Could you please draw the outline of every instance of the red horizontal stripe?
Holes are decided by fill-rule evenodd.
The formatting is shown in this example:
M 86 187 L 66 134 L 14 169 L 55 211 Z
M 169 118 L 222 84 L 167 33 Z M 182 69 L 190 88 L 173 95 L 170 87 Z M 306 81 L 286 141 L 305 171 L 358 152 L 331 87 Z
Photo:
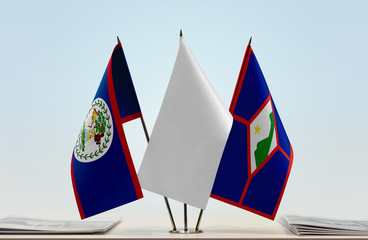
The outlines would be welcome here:
M 141 112 L 137 112 L 139 113 L 135 113 L 124 117 L 120 119 L 120 120 L 122 124 L 128 122 L 137 118 L 143 117 L 142 116 Z

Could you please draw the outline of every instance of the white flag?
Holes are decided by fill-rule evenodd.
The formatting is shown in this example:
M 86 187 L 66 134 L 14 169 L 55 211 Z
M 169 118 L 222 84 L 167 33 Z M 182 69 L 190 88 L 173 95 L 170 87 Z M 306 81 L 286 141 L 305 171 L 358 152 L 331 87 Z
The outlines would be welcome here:
M 181 36 L 179 51 L 166 93 L 138 174 L 142 188 L 205 210 L 209 198 L 220 161 L 232 124 L 232 117 L 208 80 L 182 37 Z

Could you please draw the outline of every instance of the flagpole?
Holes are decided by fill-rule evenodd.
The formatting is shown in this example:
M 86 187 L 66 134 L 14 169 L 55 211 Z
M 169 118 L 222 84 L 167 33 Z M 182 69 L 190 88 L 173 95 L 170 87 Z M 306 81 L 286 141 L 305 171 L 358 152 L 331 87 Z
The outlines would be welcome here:
M 188 204 L 184 203 L 184 231 L 185 233 L 188 232 L 187 219 L 187 205 Z M 199 233 L 203 231 L 199 230 L 199 227 L 202 215 L 204 210 L 202 209 L 201 208 L 200 212 L 195 229 L 195 231 L 190 231 L 194 233 Z M 180 29 L 180 33 L 179 35 L 181 39 L 183 36 L 182 29 Z
M 201 209 L 199 215 L 195 229 L 197 231 L 199 231 L 199 228 L 202 216 L 203 212 L 203 209 Z
M 140 118 L 141 120 L 141 121 L 144 131 L 147 142 L 148 144 L 149 142 L 150 138 L 149 140 L 149 135 L 147 130 L 145 122 L 142 113 Z
M 184 203 L 184 232 L 188 232 L 187 217 L 187 205 L 188 204 Z M 182 30 L 183 29 L 180 29 L 180 32 L 179 35 L 181 39 L 183 37 Z
M 187 205 L 188 204 L 184 203 L 184 231 L 187 232 L 188 231 L 187 216 Z
M 164 198 L 166 205 L 170 218 L 173 229 L 173 231 L 177 231 L 177 230 L 174 220 L 171 210 L 168 199 L 165 195 Z

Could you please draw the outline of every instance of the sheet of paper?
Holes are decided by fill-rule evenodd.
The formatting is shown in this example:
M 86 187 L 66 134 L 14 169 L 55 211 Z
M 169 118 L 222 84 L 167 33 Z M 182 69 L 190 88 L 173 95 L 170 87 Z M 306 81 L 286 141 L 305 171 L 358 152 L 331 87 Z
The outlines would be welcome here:
M 280 218 L 279 221 L 283 226 L 298 235 L 368 235 L 368 221 L 346 220 L 329 219 L 325 218 L 308 217 L 292 215 L 288 215 Z
M 54 220 L 38 219 L 34 218 L 12 217 L 7 217 L 0 220 L 0 233 L 52 233 L 66 233 L 64 234 L 73 233 L 99 233 L 107 231 L 120 222 L 120 220 L 83 221 L 74 221 Z

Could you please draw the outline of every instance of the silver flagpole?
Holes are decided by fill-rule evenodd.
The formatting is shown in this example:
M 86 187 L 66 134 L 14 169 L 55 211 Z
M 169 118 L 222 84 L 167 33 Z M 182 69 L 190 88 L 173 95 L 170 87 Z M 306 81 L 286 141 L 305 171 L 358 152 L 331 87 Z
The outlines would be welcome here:
M 195 230 L 188 231 L 187 214 L 187 205 L 188 204 L 184 203 L 184 231 L 175 231 L 175 233 L 202 233 L 202 232 L 199 228 L 200 223 L 203 212 L 203 209 L 201 209 L 199 217 L 197 221 L 197 224 Z M 180 35 L 179 33 L 180 38 L 183 37 L 182 29 L 180 29 Z
M 197 222 L 196 226 L 194 231 L 191 232 L 196 233 L 200 233 L 203 231 L 199 230 L 199 228 L 200 224 L 202 215 L 204 210 L 202 209 L 201 208 L 200 212 Z M 187 223 L 187 204 L 184 203 L 184 232 L 188 232 Z M 183 37 L 182 30 L 180 30 L 180 37 Z
M 177 231 L 177 230 L 174 220 L 171 210 L 168 199 L 165 195 L 164 198 L 166 205 L 170 218 L 173 229 L 173 231 Z
M 188 232 L 187 217 L 187 205 L 188 204 L 184 203 L 184 232 Z M 183 37 L 182 30 L 181 28 L 180 31 L 180 35 L 179 33 L 180 38 Z
M 202 216 L 203 212 L 203 209 L 201 209 L 199 215 L 195 229 L 195 231 L 199 231 L 199 228 Z
M 187 232 L 188 231 L 187 216 L 187 205 L 188 204 L 184 203 L 184 231 Z

